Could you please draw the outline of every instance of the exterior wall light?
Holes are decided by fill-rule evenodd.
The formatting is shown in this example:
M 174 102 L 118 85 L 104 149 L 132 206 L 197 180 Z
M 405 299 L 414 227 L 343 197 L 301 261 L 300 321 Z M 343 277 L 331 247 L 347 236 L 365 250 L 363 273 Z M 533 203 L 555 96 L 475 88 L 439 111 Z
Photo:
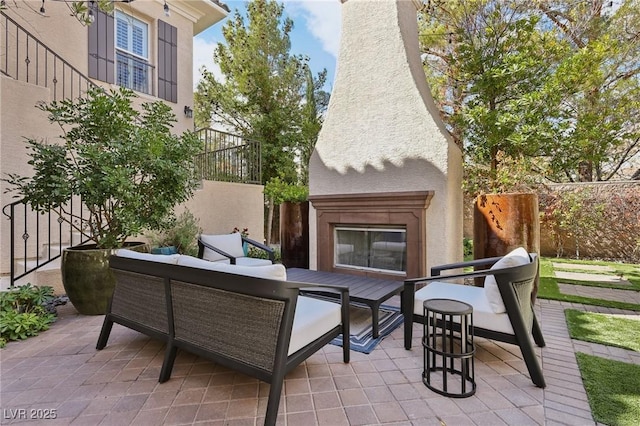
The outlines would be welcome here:
M 194 117 L 193 116 L 193 110 L 188 106 L 184 106 L 184 113 L 185 117 L 190 118 Z

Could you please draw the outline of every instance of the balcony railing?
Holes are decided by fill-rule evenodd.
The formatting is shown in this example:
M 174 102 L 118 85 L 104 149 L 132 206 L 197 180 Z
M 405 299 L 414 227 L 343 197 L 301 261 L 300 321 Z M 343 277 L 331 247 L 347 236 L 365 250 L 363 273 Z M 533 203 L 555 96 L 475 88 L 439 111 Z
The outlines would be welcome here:
M 212 129 L 208 128 L 196 131 L 204 144 L 204 152 L 198 155 L 195 160 L 197 173 L 200 179 L 218 181 L 257 184 L 261 184 L 261 155 L 259 142 Z
M 150 64 L 145 60 L 125 52 L 120 51 L 116 51 L 116 62 L 117 84 L 135 91 L 155 96 L 153 85 L 155 67 Z

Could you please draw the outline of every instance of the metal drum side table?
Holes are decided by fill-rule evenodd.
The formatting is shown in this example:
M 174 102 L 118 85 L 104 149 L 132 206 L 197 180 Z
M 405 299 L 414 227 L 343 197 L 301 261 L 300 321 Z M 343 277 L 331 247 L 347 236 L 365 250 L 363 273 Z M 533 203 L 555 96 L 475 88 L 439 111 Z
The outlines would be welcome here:
M 473 395 L 476 390 L 474 357 L 475 349 L 473 339 L 473 309 L 471 305 L 460 301 L 445 299 L 430 299 L 423 302 L 424 317 L 423 334 L 424 368 L 422 376 L 423 382 L 428 388 L 442 395 L 460 398 Z

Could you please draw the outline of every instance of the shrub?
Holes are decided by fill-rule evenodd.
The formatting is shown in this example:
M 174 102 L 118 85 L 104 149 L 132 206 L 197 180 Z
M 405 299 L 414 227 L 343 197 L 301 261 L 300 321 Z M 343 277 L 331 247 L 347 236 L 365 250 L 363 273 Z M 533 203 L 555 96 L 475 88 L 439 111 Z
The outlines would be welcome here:
M 196 256 L 198 251 L 197 242 L 197 236 L 201 233 L 201 229 L 199 225 L 199 220 L 190 211 L 186 210 L 176 218 L 170 221 L 161 231 L 149 232 L 148 236 L 153 247 L 163 247 L 174 246 L 178 253 Z
M 4 347 L 8 341 L 15 340 L 22 340 L 37 335 L 40 331 L 47 330 L 50 324 L 55 321 L 56 315 L 47 311 L 46 307 L 54 298 L 52 288 L 47 286 L 38 287 L 27 284 L 8 291 L 0 292 L 0 347 Z

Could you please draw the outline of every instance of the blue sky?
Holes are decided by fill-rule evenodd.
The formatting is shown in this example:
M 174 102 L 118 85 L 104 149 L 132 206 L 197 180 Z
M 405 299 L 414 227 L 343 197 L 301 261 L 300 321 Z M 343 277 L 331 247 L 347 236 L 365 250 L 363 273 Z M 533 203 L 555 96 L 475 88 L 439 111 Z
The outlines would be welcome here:
M 335 66 L 339 48 L 341 20 L 341 0 L 278 0 L 285 5 L 285 14 L 294 20 L 294 28 L 290 36 L 291 40 L 291 53 L 309 56 L 312 71 L 315 75 L 325 67 L 328 72 L 327 85 L 325 89 L 330 91 L 335 72 Z M 194 38 L 194 89 L 201 75 L 199 71 L 203 65 L 215 74 L 219 74 L 219 68 L 213 63 L 213 52 L 217 43 L 224 41 L 221 31 L 226 19 Z M 246 1 L 232 1 L 225 2 L 231 10 L 227 19 L 233 16 L 235 10 L 246 11 Z

